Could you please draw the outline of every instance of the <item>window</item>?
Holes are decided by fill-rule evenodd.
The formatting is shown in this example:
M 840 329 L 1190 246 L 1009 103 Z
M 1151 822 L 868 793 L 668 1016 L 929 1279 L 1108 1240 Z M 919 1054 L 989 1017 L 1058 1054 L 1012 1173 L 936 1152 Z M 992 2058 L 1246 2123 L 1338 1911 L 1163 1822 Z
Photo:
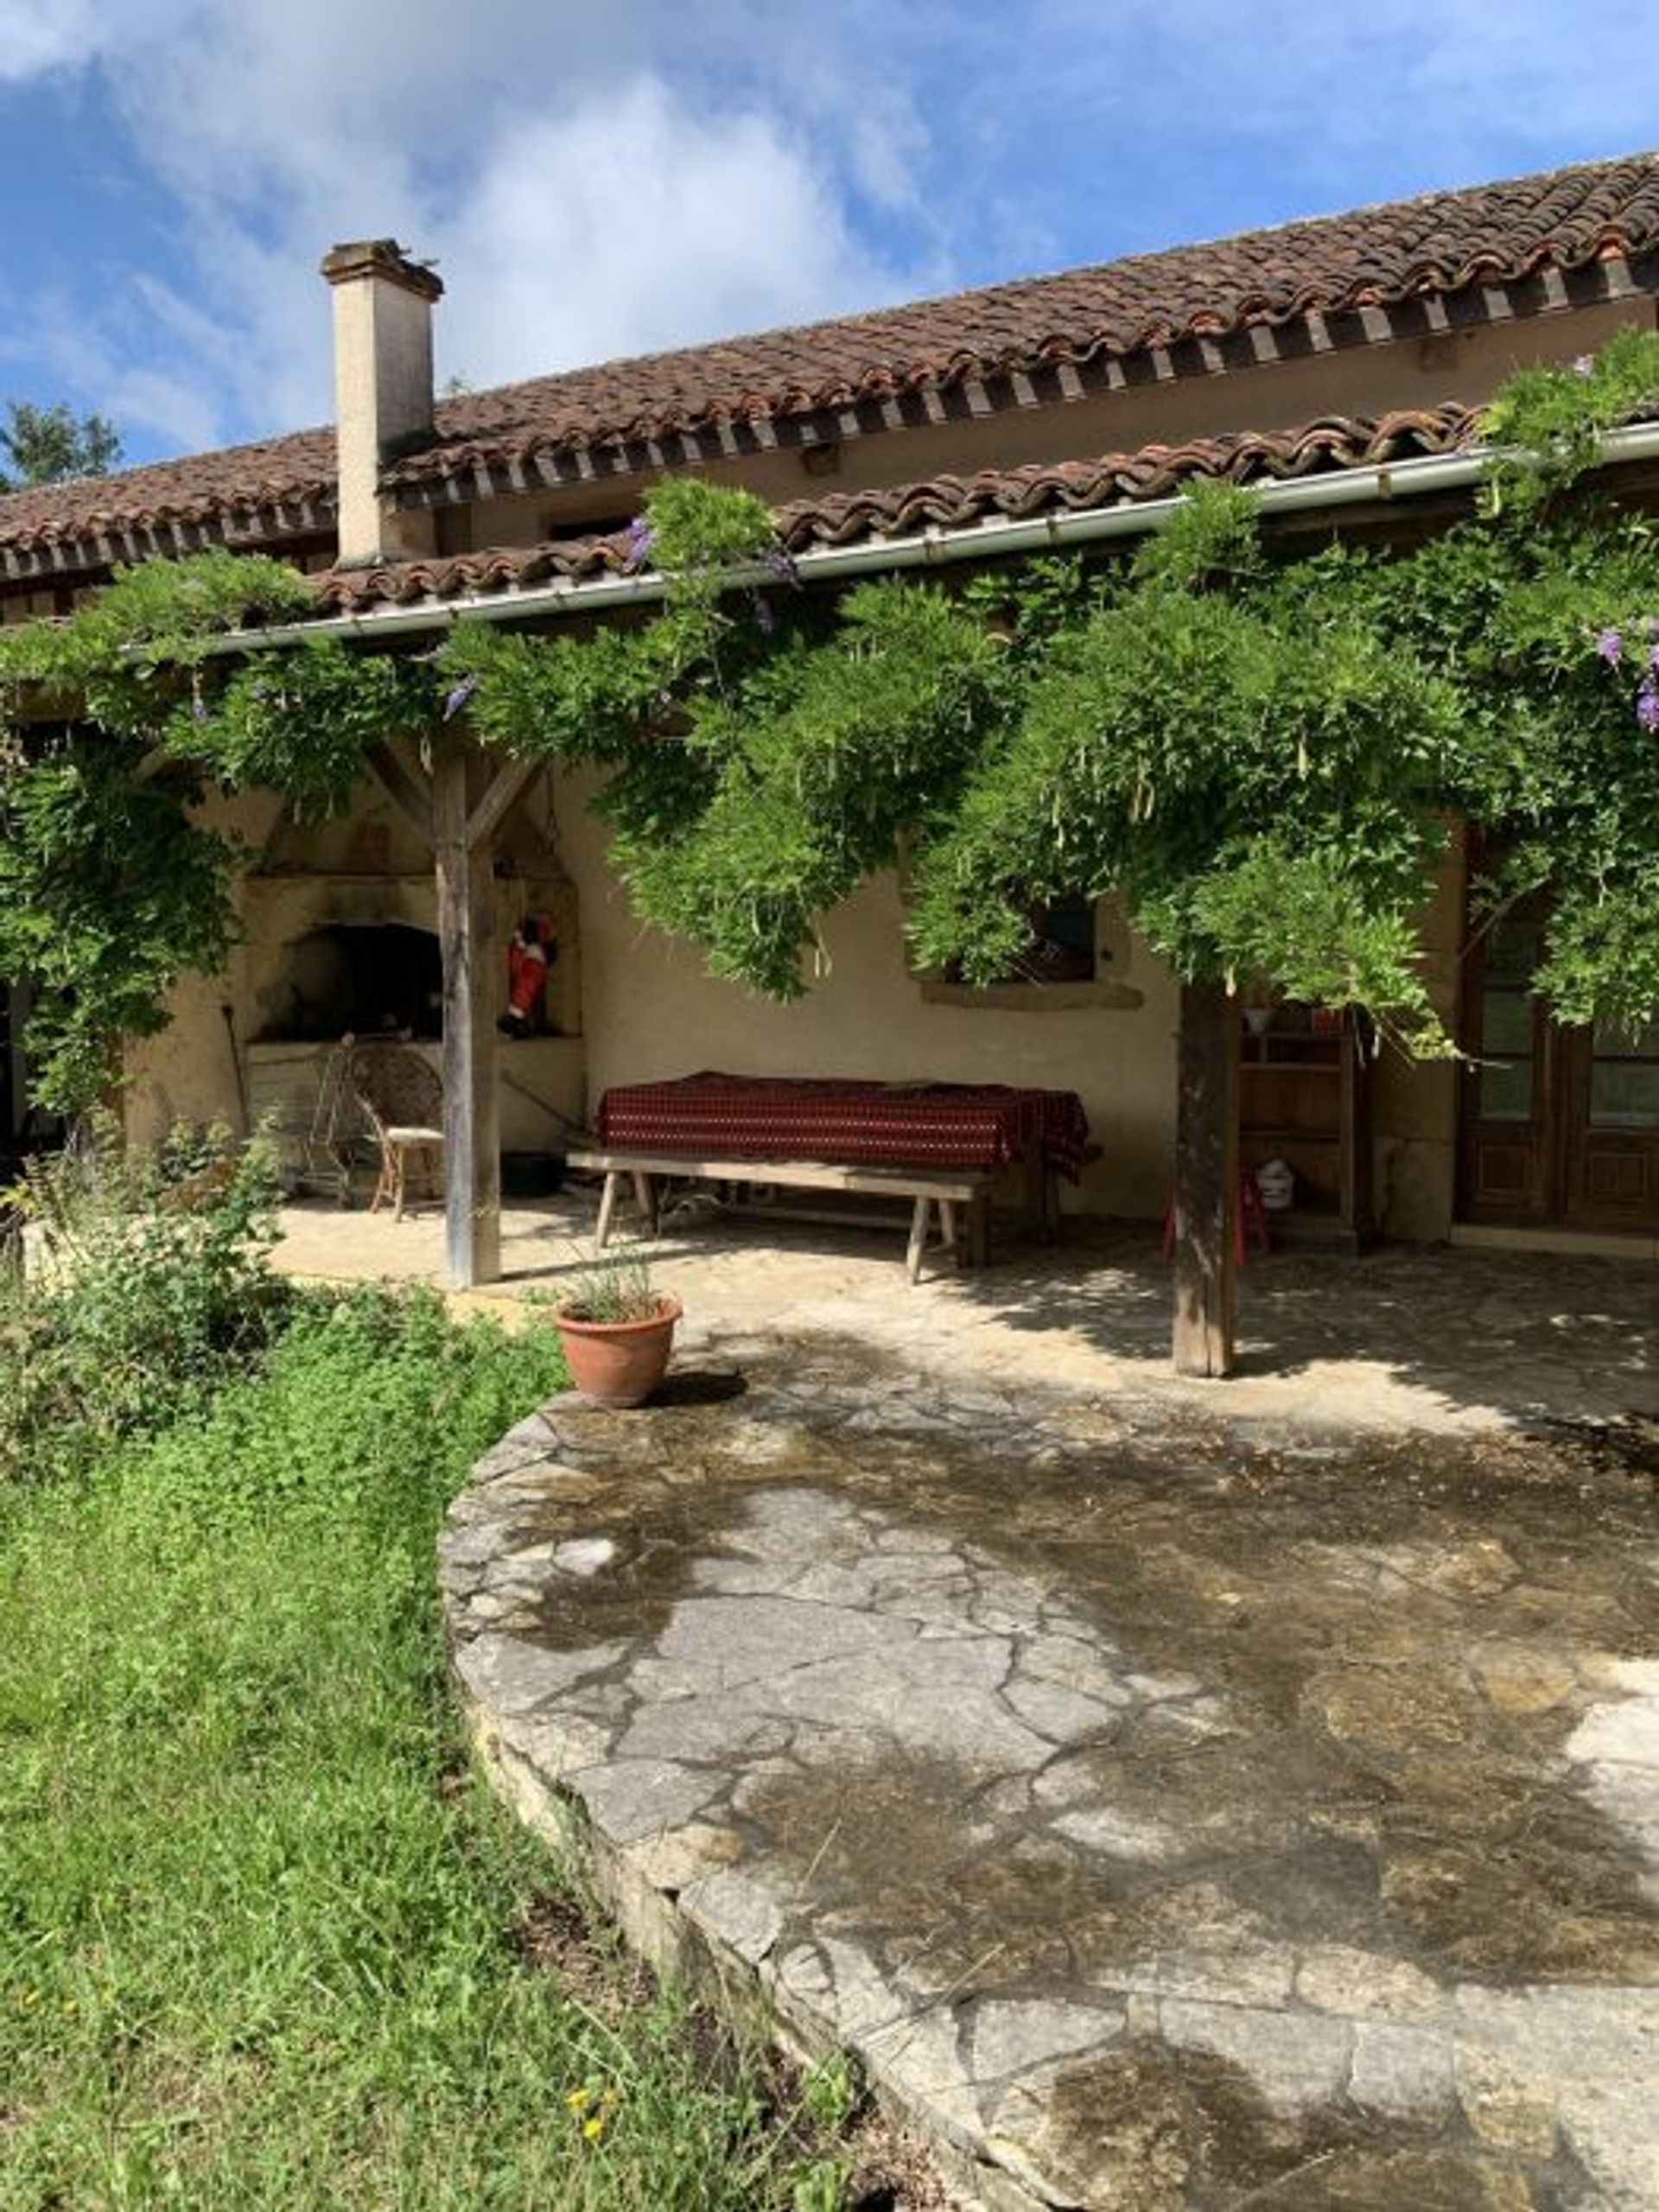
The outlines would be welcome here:
M 918 980 L 925 1001 L 1019 1011 L 1098 1007 L 1135 1007 L 1142 1004 L 1142 995 L 1123 980 L 1130 956 L 1130 936 L 1115 902 L 1076 898 L 1039 903 L 1030 908 L 1028 939 L 1005 973 L 986 986 L 967 982 L 957 963 L 923 974 Z
M 1099 964 L 1094 902 L 1078 898 L 1039 903 L 1028 911 L 1028 940 L 1006 972 L 995 979 L 996 985 L 1045 986 L 1056 983 L 1094 982 Z M 959 984 L 964 981 L 958 963 L 951 963 L 944 971 L 944 981 Z

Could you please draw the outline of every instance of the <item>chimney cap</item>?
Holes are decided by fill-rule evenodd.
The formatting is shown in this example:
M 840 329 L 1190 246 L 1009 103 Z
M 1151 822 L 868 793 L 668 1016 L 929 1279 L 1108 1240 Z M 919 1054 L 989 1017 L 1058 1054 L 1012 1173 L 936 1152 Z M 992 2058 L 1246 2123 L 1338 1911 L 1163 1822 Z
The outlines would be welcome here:
M 321 272 L 332 286 L 372 277 L 384 278 L 432 302 L 442 297 L 444 287 L 434 267 L 411 259 L 395 238 L 388 238 L 338 243 L 321 259 Z

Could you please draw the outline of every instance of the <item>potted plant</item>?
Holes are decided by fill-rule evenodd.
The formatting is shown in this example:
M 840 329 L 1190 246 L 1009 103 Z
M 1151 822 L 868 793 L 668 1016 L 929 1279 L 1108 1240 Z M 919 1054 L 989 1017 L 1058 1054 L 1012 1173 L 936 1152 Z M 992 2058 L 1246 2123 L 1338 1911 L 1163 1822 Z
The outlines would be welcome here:
M 591 1402 L 610 1408 L 632 1408 L 643 1403 L 659 1387 L 670 1360 L 674 1330 L 683 1311 L 679 1300 L 653 1287 L 646 1261 L 632 1255 L 601 1260 L 556 1293 L 555 1315 L 573 1386 Z

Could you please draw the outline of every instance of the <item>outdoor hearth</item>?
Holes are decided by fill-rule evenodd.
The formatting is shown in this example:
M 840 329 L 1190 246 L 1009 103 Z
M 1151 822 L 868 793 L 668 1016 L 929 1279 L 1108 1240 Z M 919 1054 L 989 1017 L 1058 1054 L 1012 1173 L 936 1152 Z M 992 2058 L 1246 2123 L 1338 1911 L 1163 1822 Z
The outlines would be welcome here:
M 432 931 L 397 922 L 373 925 L 331 924 L 308 931 L 289 949 L 283 974 L 265 998 L 273 1010 L 255 1040 L 262 1043 L 331 1041 L 349 1032 L 359 1036 L 396 1035 L 416 1039 L 439 1039 L 442 1030 L 442 977 L 438 939 Z

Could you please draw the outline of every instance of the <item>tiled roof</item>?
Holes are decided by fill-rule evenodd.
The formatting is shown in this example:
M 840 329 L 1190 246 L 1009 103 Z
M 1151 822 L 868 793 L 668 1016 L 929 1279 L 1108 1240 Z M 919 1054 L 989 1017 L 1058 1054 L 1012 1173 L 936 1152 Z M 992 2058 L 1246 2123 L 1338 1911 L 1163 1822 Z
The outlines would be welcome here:
M 1084 460 L 938 476 L 904 486 L 800 499 L 778 511 L 777 522 L 783 541 L 792 553 L 901 537 L 932 527 L 963 529 L 984 521 L 1096 511 L 1165 497 L 1201 477 L 1248 485 L 1301 478 L 1459 450 L 1478 439 L 1479 411 L 1451 404 L 1370 419 L 1328 416 L 1284 432 L 1236 434 Z M 385 605 L 410 605 L 626 573 L 630 549 L 626 532 L 333 570 L 316 578 L 321 613 L 357 613 Z
M 1644 154 L 1358 210 L 862 315 L 569 372 L 440 403 L 435 442 L 395 464 L 385 480 L 406 504 L 448 503 L 867 429 L 897 429 L 1003 406 L 1031 406 L 1126 383 L 1219 371 L 1268 360 L 1604 298 L 1659 280 L 1659 154 Z M 0 579 L 185 549 L 191 527 L 210 540 L 264 542 L 327 524 L 334 473 L 333 436 L 326 429 L 0 499 Z
M 1626 259 L 1659 247 L 1659 154 L 1644 154 L 1319 218 L 825 322 L 588 368 L 454 400 L 441 412 L 440 442 L 397 463 L 389 480 L 408 485 L 549 448 L 579 448 L 608 439 L 658 442 L 712 423 L 817 414 L 1011 377 L 1056 372 L 1288 326 L 1308 315 L 1357 317 L 1419 299 L 1580 270 L 1611 255 Z M 1373 320 L 1359 339 L 1395 334 Z
M 335 454 L 333 429 L 319 429 L 117 473 L 0 496 L 0 577 L 8 573 L 9 557 L 84 565 L 87 550 L 106 544 L 108 560 L 130 560 L 195 549 L 174 541 L 180 531 L 200 541 L 258 543 L 333 530 Z

